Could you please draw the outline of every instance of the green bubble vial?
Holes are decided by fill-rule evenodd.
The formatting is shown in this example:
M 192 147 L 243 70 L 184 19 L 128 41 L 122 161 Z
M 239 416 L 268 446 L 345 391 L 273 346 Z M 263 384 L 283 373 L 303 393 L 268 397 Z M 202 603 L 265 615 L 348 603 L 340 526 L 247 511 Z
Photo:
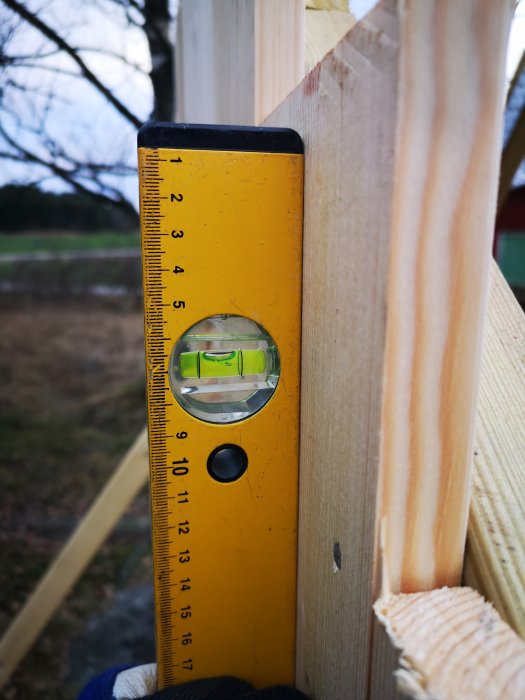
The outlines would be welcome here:
M 280 373 L 279 353 L 275 342 L 266 330 L 254 321 L 242 316 L 230 315 L 215 315 L 202 320 L 187 330 L 177 341 L 170 356 L 169 369 L 170 386 L 177 401 L 191 415 L 203 421 L 214 423 L 230 423 L 243 420 L 259 411 L 270 399 L 278 384 Z

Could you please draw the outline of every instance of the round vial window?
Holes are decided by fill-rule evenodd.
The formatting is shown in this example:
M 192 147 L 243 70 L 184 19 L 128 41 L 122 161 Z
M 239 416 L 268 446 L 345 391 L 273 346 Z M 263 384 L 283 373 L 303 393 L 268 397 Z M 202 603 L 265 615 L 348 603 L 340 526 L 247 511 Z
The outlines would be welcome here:
M 216 315 L 204 319 L 187 330 L 176 343 L 170 356 L 169 371 L 170 384 L 176 400 L 191 415 L 204 421 L 215 423 L 230 423 L 240 421 L 254 414 L 266 404 L 276 389 L 280 373 L 279 353 L 271 336 L 257 323 L 245 317 L 232 315 Z

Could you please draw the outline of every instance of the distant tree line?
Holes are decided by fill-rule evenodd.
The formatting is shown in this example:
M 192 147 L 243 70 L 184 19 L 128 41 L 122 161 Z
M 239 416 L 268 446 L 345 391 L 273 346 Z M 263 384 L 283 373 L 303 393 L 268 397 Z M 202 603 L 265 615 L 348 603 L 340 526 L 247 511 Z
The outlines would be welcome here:
M 86 194 L 45 192 L 34 186 L 8 185 L 0 189 L 0 231 L 4 233 L 18 233 L 22 231 L 65 231 L 88 232 L 106 230 L 126 232 L 138 230 L 138 218 L 129 212 L 92 198 Z

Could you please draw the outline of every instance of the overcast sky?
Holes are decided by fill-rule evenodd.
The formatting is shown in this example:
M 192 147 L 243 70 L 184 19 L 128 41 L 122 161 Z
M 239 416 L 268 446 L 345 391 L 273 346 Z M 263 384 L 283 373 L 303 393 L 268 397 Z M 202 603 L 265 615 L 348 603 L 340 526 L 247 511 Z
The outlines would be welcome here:
M 152 94 L 150 82 L 145 72 L 149 69 L 149 52 L 143 31 L 128 26 L 119 7 L 105 0 L 27 0 L 26 4 L 32 9 L 38 8 L 44 18 L 73 44 L 93 50 L 82 55 L 90 67 L 118 97 L 142 121 L 146 121 L 152 109 Z M 40 89 L 52 86 L 60 98 L 54 103 L 47 116 L 47 130 L 56 139 L 72 145 L 79 158 L 88 153 L 99 159 L 114 160 L 121 159 L 132 166 L 136 163 L 135 130 L 131 124 L 127 124 L 99 94 L 84 81 L 65 75 L 58 74 L 50 69 L 75 70 L 75 66 L 66 55 L 59 53 L 46 59 L 47 70 L 19 69 L 19 77 L 29 85 Z M 525 0 L 520 1 L 512 27 L 507 66 L 507 78 L 512 77 L 525 45 Z M 20 26 L 10 47 L 10 52 L 29 53 L 47 45 L 34 29 Z M 35 107 L 42 106 L 42 98 L 37 94 L 24 95 L 13 90 L 10 95 L 12 111 L 24 114 L 25 121 L 30 125 Z M 26 167 L 0 161 L 0 184 L 23 177 Z M 360 18 L 375 4 L 376 0 L 350 0 L 350 9 Z M 125 186 L 126 194 L 137 202 L 136 178 L 131 177 Z M 128 65 L 97 52 L 101 48 L 126 56 Z M 4 125 L 12 131 L 16 131 L 15 118 L 3 115 Z M 63 188 L 56 180 L 51 178 L 42 182 L 42 186 L 53 189 Z M 36 139 L 29 138 L 29 143 L 36 148 Z
M 46 119 L 46 130 L 52 138 L 61 143 L 66 143 L 75 156 L 106 162 L 121 160 L 134 167 L 136 161 L 136 129 L 125 121 L 90 84 L 69 74 L 79 72 L 76 66 L 66 54 L 59 52 L 40 62 L 41 68 L 23 67 L 11 70 L 11 75 L 30 89 L 26 93 L 13 88 L 3 96 L 12 114 L 2 114 L 3 125 L 13 136 L 21 132 L 16 118 L 21 116 L 25 127 L 37 126 L 36 114 L 42 114 L 46 101 L 45 94 L 52 90 L 57 97 L 50 104 Z M 111 2 L 103 0 L 92 0 L 88 3 L 81 0 L 29 0 L 25 3 L 32 9 L 38 9 L 40 16 L 66 38 L 71 45 L 88 49 L 81 55 L 90 68 L 115 95 L 142 121 L 147 121 L 152 108 L 152 89 L 147 73 L 149 69 L 149 52 L 144 34 L 141 30 L 128 25 L 121 10 Z M 20 23 L 9 46 L 9 54 L 24 55 L 49 51 L 55 47 L 27 24 Z M 0 177 L 3 182 L 26 178 L 27 166 L 0 160 L 1 171 Z M 25 142 L 42 155 L 47 155 L 37 139 L 25 130 Z M 59 180 L 50 178 L 41 182 L 42 186 L 51 189 L 64 189 Z M 136 201 L 136 178 L 130 178 L 125 190 Z M 128 63 L 108 56 L 109 51 L 126 57 Z M 38 180 L 43 172 L 33 168 L 32 177 Z M 0 14 L 0 22 L 6 18 Z

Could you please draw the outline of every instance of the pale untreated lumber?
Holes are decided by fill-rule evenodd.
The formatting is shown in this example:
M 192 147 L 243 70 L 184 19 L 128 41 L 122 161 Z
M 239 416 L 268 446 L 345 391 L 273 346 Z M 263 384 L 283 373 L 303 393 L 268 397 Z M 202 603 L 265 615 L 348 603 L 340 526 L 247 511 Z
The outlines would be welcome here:
M 311 9 L 325 11 L 348 11 L 349 4 L 348 0 L 306 0 L 306 8 Z
M 305 72 L 312 70 L 315 66 L 355 24 L 355 17 L 349 12 L 326 10 L 307 10 L 305 17 Z
M 525 516 L 525 477 L 522 467 L 522 460 L 525 453 L 525 366 L 522 353 L 525 336 L 525 315 L 492 259 L 491 264 L 491 281 L 482 354 L 480 393 L 475 430 L 473 482 L 464 573 L 464 583 L 478 590 L 493 603 L 499 614 L 525 639 L 525 538 L 523 524 Z M 354 20 L 351 15 L 334 12 L 306 11 L 306 65 L 312 67 L 338 42 Z M 522 72 L 523 58 L 513 80 Z
M 386 628 L 392 643 L 401 650 L 400 669 L 396 671 L 398 685 L 405 695 L 421 700 L 522 700 L 525 696 L 525 644 L 478 593 L 469 588 L 444 588 L 423 593 L 391 595 L 377 601 L 374 607 L 376 614 Z
M 11 624 L 0 641 L 0 687 L 5 683 L 63 600 L 72 588 L 103 542 L 120 519 L 125 509 L 146 482 L 148 470 L 148 455 L 147 432 L 144 428 L 102 491 L 58 555 L 25 604 Z
M 304 0 L 220 0 L 182 0 L 179 8 L 176 45 L 177 61 L 177 117 L 179 121 L 212 123 L 259 124 L 304 76 Z
M 269 118 L 267 125 L 293 127 L 304 137 L 306 152 L 305 197 L 299 573 L 298 686 L 319 698 L 366 697 L 369 685 L 372 626 L 369 612 L 380 572 L 393 590 L 459 583 L 466 530 L 473 429 L 492 225 L 494 221 L 504 82 L 503 66 L 512 2 L 487 3 L 480 0 L 449 2 L 383 2 L 356 25 Z M 374 558 L 381 528 L 385 559 Z M 374 515 L 377 498 L 381 505 L 377 522 Z
M 480 388 L 474 443 L 474 468 L 463 582 L 479 592 L 492 603 L 499 614 L 521 637 L 525 638 L 525 480 L 522 460 L 525 453 L 525 364 L 523 354 L 525 342 L 525 315 L 493 260 L 491 260 L 491 281 L 482 353 Z M 370 700 L 385 700 L 385 689 L 397 665 L 397 656 L 381 625 L 374 625 L 374 663 L 371 678 Z M 392 687 L 387 697 L 398 697 Z
M 525 639 L 525 356 L 525 318 L 523 311 L 494 263 L 491 274 L 491 286 L 483 349 L 480 386 L 480 397 L 474 443 L 473 489 L 470 512 L 464 575 L 464 583 L 475 588 L 493 603 L 500 615 Z
M 358 23 L 265 122 L 270 126 L 287 126 L 296 129 L 305 141 L 305 160 L 300 487 L 297 683 L 307 694 L 322 700 L 367 696 L 374 576 L 375 517 L 385 331 L 384 309 L 388 263 L 397 86 L 398 48 L 396 6 L 393 2 L 381 4 L 366 21 Z
M 393 198 L 385 360 L 385 384 L 382 421 L 382 495 L 380 515 L 383 522 L 385 560 L 383 566 L 391 590 L 407 592 L 460 583 L 469 503 L 472 446 L 488 276 L 495 213 L 505 80 L 504 73 L 507 40 L 513 8 L 512 1 L 466 0 L 462 2 L 400 2 L 401 51 Z

